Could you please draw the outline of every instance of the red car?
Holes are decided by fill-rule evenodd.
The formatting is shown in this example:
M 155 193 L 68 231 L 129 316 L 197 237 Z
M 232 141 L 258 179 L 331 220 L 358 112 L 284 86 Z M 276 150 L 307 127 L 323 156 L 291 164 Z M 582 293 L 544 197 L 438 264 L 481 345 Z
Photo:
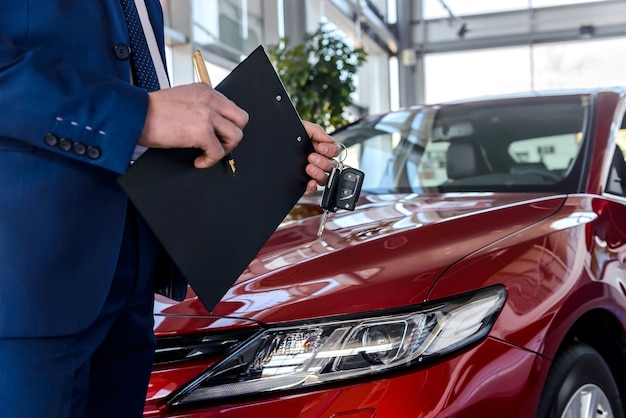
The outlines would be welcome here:
M 321 238 L 316 237 L 321 218 L 320 196 L 304 197 L 219 304 L 208 314 L 190 288 L 187 300 L 179 303 L 157 296 L 154 319 L 158 344 L 144 417 L 296 417 L 300 418 L 519 417 L 624 417 L 626 393 L 626 164 L 621 150 L 626 146 L 626 89 L 520 95 L 416 107 L 365 118 L 333 133 L 348 148 L 345 163 L 366 173 L 357 210 L 332 213 Z

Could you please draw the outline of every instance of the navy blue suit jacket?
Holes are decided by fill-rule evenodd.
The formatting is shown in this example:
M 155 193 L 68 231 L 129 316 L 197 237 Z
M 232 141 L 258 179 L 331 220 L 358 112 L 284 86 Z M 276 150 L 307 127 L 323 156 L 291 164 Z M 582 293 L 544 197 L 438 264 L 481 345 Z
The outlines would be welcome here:
M 126 211 L 127 199 L 115 179 L 127 169 L 137 140 L 142 130 L 148 102 L 147 92 L 130 84 L 130 64 L 115 47 L 129 44 L 124 16 L 118 0 L 50 0 L 44 1 L 4 0 L 0 17 L 0 219 L 0 337 L 65 335 L 82 330 L 92 322 L 102 307 L 111 282 L 119 251 Z M 163 55 L 163 18 L 159 0 L 146 0 L 150 17 Z

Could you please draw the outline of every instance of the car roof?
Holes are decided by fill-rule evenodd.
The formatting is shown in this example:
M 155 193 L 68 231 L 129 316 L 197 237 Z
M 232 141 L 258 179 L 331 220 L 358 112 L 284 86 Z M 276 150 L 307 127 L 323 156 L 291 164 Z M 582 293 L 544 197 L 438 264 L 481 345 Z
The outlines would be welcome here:
M 369 115 L 364 118 L 379 116 L 393 112 L 412 111 L 422 109 L 428 107 L 443 107 L 461 104 L 478 103 L 496 101 L 532 98 L 543 98 L 573 95 L 590 95 L 606 93 L 610 93 L 620 95 L 626 95 L 626 86 L 614 86 L 610 87 L 592 88 L 536 91 L 521 92 L 505 94 L 478 96 L 452 100 L 412 105 L 399 108 L 399 109 L 387 112 L 382 112 L 376 115 Z

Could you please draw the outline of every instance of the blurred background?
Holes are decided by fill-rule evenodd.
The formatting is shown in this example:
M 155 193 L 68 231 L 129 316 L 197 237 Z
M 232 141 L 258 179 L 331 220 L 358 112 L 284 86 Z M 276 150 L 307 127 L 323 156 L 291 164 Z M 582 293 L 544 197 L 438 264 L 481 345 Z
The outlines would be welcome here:
M 356 50 L 363 50 L 366 58 L 356 66 L 349 104 L 344 110 L 347 122 L 365 114 L 385 112 L 414 104 L 439 102 L 472 97 L 520 92 L 626 85 L 626 0 L 381 0 L 162 0 L 166 22 L 166 38 L 170 78 L 174 86 L 194 81 L 191 57 L 193 49 L 202 49 L 215 85 L 248 54 L 261 44 L 267 49 L 288 41 L 288 45 L 295 46 L 306 43 L 309 36 L 322 26 Z M 307 59 L 312 62 L 331 60 L 311 51 Z M 280 76 L 284 82 L 293 73 L 288 71 Z

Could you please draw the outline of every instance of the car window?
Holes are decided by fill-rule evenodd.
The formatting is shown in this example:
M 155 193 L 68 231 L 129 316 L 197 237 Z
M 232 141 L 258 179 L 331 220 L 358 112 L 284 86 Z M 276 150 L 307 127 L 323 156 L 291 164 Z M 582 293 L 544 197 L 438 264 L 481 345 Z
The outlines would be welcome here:
M 400 111 L 390 113 L 378 118 L 373 118 L 348 127 L 333 134 L 336 140 L 344 144 L 346 148 L 344 164 L 358 169 L 366 173 L 363 183 L 362 188 L 371 191 L 387 191 L 398 188 L 397 169 L 398 162 L 407 157 L 406 147 L 411 145 L 402 134 L 409 129 L 411 121 L 415 116 L 415 112 Z
M 410 111 L 394 112 L 379 118 L 372 118 L 337 132 L 334 137 L 348 147 L 346 163 L 365 172 L 363 189 L 372 191 L 405 190 L 414 192 L 495 191 L 546 191 L 571 192 L 580 183 L 576 177 L 581 175 L 580 170 L 574 170 L 583 142 L 590 100 L 588 96 L 565 95 L 554 97 L 532 98 L 453 104 L 434 108 L 424 107 Z
M 367 174 L 364 178 L 362 187 L 367 189 L 386 188 L 394 188 L 393 170 L 394 150 L 397 145 L 397 140 L 393 141 L 394 133 L 375 135 L 360 143 L 355 144 L 347 149 L 347 155 L 343 163 L 349 166 L 357 168 Z

